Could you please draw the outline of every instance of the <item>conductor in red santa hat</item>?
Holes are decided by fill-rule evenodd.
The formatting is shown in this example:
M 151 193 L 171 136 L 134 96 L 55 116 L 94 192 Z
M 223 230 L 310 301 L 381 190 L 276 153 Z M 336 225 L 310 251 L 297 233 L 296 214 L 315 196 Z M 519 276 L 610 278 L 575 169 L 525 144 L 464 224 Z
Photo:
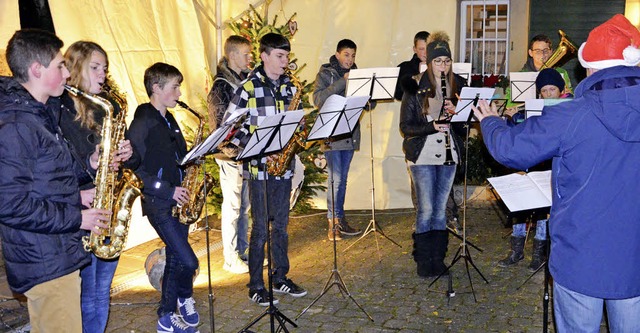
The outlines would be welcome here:
M 576 87 L 574 100 L 543 109 L 542 116 L 530 118 L 512 129 L 497 115 L 495 106 L 481 100 L 474 111 L 481 124 L 482 134 L 486 145 L 494 158 L 504 165 L 523 170 L 552 157 L 552 204 L 549 222 L 551 245 L 549 268 L 553 278 L 554 312 L 557 332 L 599 332 L 605 303 L 610 332 L 640 332 L 640 206 L 637 202 L 640 194 L 640 91 L 640 31 L 619 13 L 591 31 L 586 42 L 579 48 L 579 61 L 586 68 L 588 77 Z

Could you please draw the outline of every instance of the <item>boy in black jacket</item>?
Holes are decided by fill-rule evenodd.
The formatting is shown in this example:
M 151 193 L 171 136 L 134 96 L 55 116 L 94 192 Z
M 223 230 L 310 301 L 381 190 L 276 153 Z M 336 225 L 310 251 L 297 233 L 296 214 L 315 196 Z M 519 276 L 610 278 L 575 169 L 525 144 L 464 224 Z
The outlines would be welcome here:
M 138 106 L 129 130 L 131 143 L 141 156 L 141 162 L 136 174 L 144 181 L 142 210 L 166 246 L 166 261 L 162 284 L 162 294 L 158 314 L 157 332 L 197 332 L 196 327 L 199 323 L 199 315 L 195 308 L 195 302 L 193 298 L 193 277 L 199 265 L 198 260 L 188 241 L 188 225 L 182 224 L 172 214 L 172 208 L 178 204 L 185 204 L 190 196 L 187 189 L 181 186 L 183 171 L 177 163 L 186 153 L 186 142 L 174 117 L 167 109 L 175 107 L 181 94 L 180 87 L 183 77 L 176 67 L 163 63 L 156 63 L 145 70 L 144 83 L 150 102 Z

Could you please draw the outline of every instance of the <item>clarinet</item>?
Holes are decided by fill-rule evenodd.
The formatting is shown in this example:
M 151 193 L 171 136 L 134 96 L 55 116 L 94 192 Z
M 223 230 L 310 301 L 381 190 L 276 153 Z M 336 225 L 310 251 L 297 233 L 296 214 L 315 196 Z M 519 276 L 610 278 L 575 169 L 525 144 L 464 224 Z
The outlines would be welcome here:
M 452 157 L 451 142 L 449 130 L 444 132 L 445 136 L 445 160 L 443 164 L 448 166 L 453 164 L 454 166 L 455 162 Z M 441 74 L 441 84 L 442 98 L 443 98 L 442 102 L 442 106 L 440 114 L 442 116 L 444 113 L 445 103 L 447 94 L 446 85 L 446 77 L 444 71 Z

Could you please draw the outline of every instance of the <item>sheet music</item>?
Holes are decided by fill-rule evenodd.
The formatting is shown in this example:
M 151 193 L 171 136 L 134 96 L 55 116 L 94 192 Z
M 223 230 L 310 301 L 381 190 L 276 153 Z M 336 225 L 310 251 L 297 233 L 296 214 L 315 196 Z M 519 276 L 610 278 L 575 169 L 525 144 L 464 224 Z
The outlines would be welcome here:
M 298 111 L 289 111 L 280 113 L 264 118 L 252 134 L 244 149 L 239 155 L 237 159 L 239 160 L 254 156 L 276 152 L 282 149 L 291 138 L 296 130 L 305 113 L 302 109 Z
M 473 107 L 473 102 L 476 97 L 480 100 L 484 99 L 487 100 L 491 100 L 495 92 L 495 88 L 483 88 L 467 87 L 463 87 L 459 96 L 459 99 L 456 108 L 455 113 L 451 119 L 451 122 L 465 122 L 468 120 L 471 110 L 472 105 Z
M 233 124 L 237 122 L 243 116 L 247 114 L 248 114 L 249 110 L 248 108 L 239 108 L 235 109 L 229 113 L 228 114 L 227 118 L 223 120 L 223 125 Z
M 525 102 L 525 119 L 527 119 L 534 116 L 540 116 L 542 115 L 542 111 L 544 107 L 544 99 L 527 99 Z
M 531 172 L 527 174 L 515 173 L 503 176 L 487 178 L 488 180 L 500 196 L 503 202 L 511 212 L 552 206 L 551 171 L 541 171 L 539 172 Z
M 536 99 L 536 90 L 535 83 L 538 73 L 539 72 L 510 72 L 510 77 L 511 99 L 514 102 L 523 102 L 529 99 Z
M 529 99 L 525 101 L 525 119 L 534 116 L 542 116 L 544 107 L 551 106 L 566 102 L 572 100 L 572 98 L 564 98 L 560 99 Z
M 211 134 L 202 142 L 191 149 L 178 164 L 184 165 L 194 160 L 209 153 L 214 153 L 217 149 L 217 148 L 228 135 L 232 128 L 232 123 L 227 125 L 223 125 L 217 129 Z
M 452 65 L 452 71 L 467 80 L 467 85 L 471 85 L 471 76 L 472 64 L 470 63 L 458 63 L 454 62 Z
M 370 96 L 372 100 L 387 99 L 393 99 L 400 68 L 398 67 L 380 67 L 376 68 L 353 69 L 349 71 L 349 75 L 347 85 L 346 96 Z M 373 91 L 371 91 L 371 87 L 373 84 Z
M 369 96 L 359 96 L 345 97 L 335 94 L 326 99 L 307 138 L 308 141 L 322 139 L 352 132 L 357 124 L 363 109 L 369 100 Z M 345 117 L 340 117 L 342 112 Z

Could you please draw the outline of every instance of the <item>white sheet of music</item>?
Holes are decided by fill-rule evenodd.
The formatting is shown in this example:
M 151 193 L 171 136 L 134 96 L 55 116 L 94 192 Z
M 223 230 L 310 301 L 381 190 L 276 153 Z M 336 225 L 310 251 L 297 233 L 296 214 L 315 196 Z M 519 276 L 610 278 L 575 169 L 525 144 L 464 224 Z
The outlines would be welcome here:
M 503 176 L 487 178 L 488 180 L 501 197 L 501 199 L 511 212 L 546 207 L 550 207 L 552 202 L 551 171 L 530 172 L 525 174 L 521 173 L 515 173 Z
M 255 130 L 251 136 L 243 151 L 239 155 L 237 159 L 240 160 L 249 157 L 276 152 L 282 149 L 291 138 L 305 114 L 303 110 L 297 111 L 289 111 L 280 113 L 264 118 Z M 269 141 L 272 136 L 273 140 Z
M 466 122 L 469 117 L 473 103 L 473 101 L 477 96 L 479 100 L 486 100 L 488 101 L 492 99 L 496 88 L 490 88 L 482 87 L 484 88 L 470 87 L 463 87 L 460 93 L 458 103 L 457 102 L 455 113 L 451 119 L 451 122 Z
M 511 98 L 513 102 L 523 102 L 529 99 L 536 99 L 536 90 L 535 83 L 537 76 L 539 72 L 510 72 L 510 78 Z
M 363 109 L 369 99 L 369 96 L 361 96 L 345 97 L 335 94 L 327 98 L 324 103 L 308 136 L 307 140 L 315 140 L 348 133 L 352 132 L 356 126 Z M 342 113 L 344 108 L 344 117 L 340 117 L 340 113 Z
M 371 94 L 371 100 L 389 99 L 393 99 L 393 95 L 395 91 L 396 81 L 397 83 L 400 67 L 379 67 L 375 68 L 354 69 L 350 70 L 347 85 L 346 96 L 368 96 Z M 373 84 L 373 90 L 370 88 Z

